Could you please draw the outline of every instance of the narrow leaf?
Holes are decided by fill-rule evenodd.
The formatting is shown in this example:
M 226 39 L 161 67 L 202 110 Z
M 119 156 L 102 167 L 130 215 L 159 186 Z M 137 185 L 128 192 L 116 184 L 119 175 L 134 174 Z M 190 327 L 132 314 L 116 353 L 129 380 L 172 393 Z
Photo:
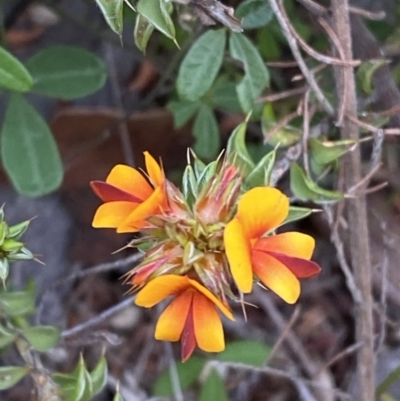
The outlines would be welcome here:
M 154 30 L 154 26 L 145 18 L 141 14 L 137 14 L 134 31 L 134 38 L 136 46 L 143 52 L 145 52 L 149 40 Z
M 166 9 L 164 0 L 139 0 L 137 4 L 137 12 L 145 18 L 158 30 L 166 36 L 175 41 L 175 28 L 172 20 Z
M 123 8 L 124 0 L 96 0 L 96 2 L 100 8 L 106 21 L 109 26 L 116 34 L 121 35 L 123 28 Z
M 310 154 L 315 163 L 320 165 L 325 166 L 333 162 L 349 151 L 351 146 L 356 142 L 352 141 L 346 141 L 344 144 L 343 141 L 335 142 L 322 142 L 314 137 L 309 139 Z
M 255 165 L 247 149 L 245 141 L 245 137 L 247 128 L 247 122 L 243 122 L 238 126 L 235 129 L 232 133 L 228 141 L 227 148 L 227 153 L 231 158 L 234 164 L 245 173 L 249 173 L 250 171 L 254 169 Z
M 20 95 L 14 94 L 11 98 L 7 109 L 3 126 L 1 142 L 1 155 L 5 169 L 17 191 L 23 195 L 30 196 L 41 196 L 51 192 L 60 186 L 63 175 L 63 168 L 57 146 L 47 124 L 32 106 Z
M 315 209 L 306 208 L 302 207 L 290 206 L 288 215 L 284 222 L 283 221 L 282 225 L 302 219 L 309 216 L 310 215 L 314 212 L 317 212 L 321 210 Z
M 269 72 L 257 49 L 249 39 L 242 34 L 231 33 L 229 45 L 231 56 L 244 64 L 245 76 L 237 86 L 237 92 L 243 111 L 247 113 L 253 109 L 255 101 L 269 83 Z
M 26 92 L 30 91 L 33 85 L 33 81 L 31 76 L 28 71 L 20 61 L 18 60 L 10 53 L 2 47 L 0 47 L 0 86 L 8 89 L 17 91 L 22 92 Z
M 223 401 L 227 401 L 229 400 L 224 381 L 223 380 L 215 369 L 212 369 L 204 383 L 202 387 L 200 392 L 199 401 L 209 401 L 214 400 Z
M 44 352 L 48 350 L 57 346 L 60 336 L 60 331 L 58 328 L 51 326 L 35 326 L 33 327 L 28 327 L 27 329 L 23 330 L 23 334 L 32 347 L 34 349 L 41 352 Z
M 200 108 L 195 120 L 193 128 L 193 133 L 196 139 L 194 150 L 201 158 L 212 159 L 217 156 L 220 149 L 220 139 L 219 128 L 214 113 L 208 105 L 203 104 Z
M 18 382 L 27 374 L 29 370 L 27 367 L 9 366 L 2 366 L 4 367 L 0 367 L 0 390 L 4 390 L 9 388 L 16 384 Z
M 100 359 L 95 367 L 91 373 L 90 371 L 90 375 L 93 387 L 92 392 L 93 392 L 93 396 L 99 393 L 104 387 L 107 381 L 107 376 L 108 372 L 107 361 L 103 354 L 103 356 Z
M 177 89 L 181 98 L 191 101 L 199 100 L 211 87 L 218 73 L 222 64 L 226 42 L 226 33 L 223 28 L 218 30 L 209 30 L 197 39 L 186 55 L 179 69 L 177 80 Z
M 40 94 L 52 97 L 66 100 L 70 100 L 86 96 L 96 91 L 102 87 L 106 81 L 107 73 L 106 67 L 103 61 L 93 53 L 78 47 L 59 45 L 55 45 L 40 51 L 27 61 L 26 65 L 33 77 L 34 81 L 33 91 Z
M 309 178 L 307 177 L 305 173 L 300 166 L 295 163 L 291 165 L 290 174 L 290 186 L 293 193 L 296 197 L 302 200 L 310 200 L 321 203 L 329 203 L 338 201 L 343 199 L 344 195 L 339 192 L 326 190 L 320 187 Z

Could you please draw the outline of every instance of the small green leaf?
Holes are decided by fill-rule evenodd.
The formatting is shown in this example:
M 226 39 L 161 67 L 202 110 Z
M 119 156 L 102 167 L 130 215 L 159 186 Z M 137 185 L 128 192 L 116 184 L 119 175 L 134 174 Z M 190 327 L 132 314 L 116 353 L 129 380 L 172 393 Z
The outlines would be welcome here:
M 21 236 L 25 233 L 28 228 L 30 224 L 31 220 L 27 220 L 25 221 L 9 227 L 8 232 L 8 237 L 13 239 L 15 240 L 19 240 Z
M 320 165 L 325 166 L 335 161 L 350 150 L 350 147 L 354 145 L 355 141 L 350 140 L 333 142 L 322 142 L 315 138 L 309 138 L 310 155 L 314 162 Z
M 242 109 L 245 113 L 249 113 L 254 108 L 256 100 L 262 92 L 269 84 L 269 72 L 257 49 L 249 39 L 242 34 L 235 33 L 231 33 L 229 43 L 230 53 L 232 57 L 243 63 L 245 75 L 241 82 L 237 86 L 237 90 L 238 96 Z
M 33 77 L 34 83 L 33 92 L 43 95 L 65 100 L 72 100 L 86 96 L 100 89 L 105 83 L 107 76 L 107 70 L 103 61 L 93 53 L 81 48 L 71 46 L 59 45 L 54 45 L 38 52 L 31 58 L 27 61 L 26 65 Z
M 243 122 L 238 126 L 235 129 L 232 133 L 228 141 L 227 148 L 227 153 L 230 157 L 235 166 L 245 173 L 248 173 L 254 169 L 255 165 L 247 149 L 245 141 L 245 137 L 247 128 L 247 122 Z
M 124 401 L 122 397 L 119 392 L 120 391 L 117 391 L 114 396 L 113 401 Z
M 0 86 L 8 89 L 20 92 L 27 92 L 31 90 L 33 85 L 33 80 L 30 74 L 23 64 L 18 60 L 10 53 L 2 47 L 0 47 Z
M 201 104 L 200 102 L 178 101 L 171 101 L 167 106 L 169 110 L 173 113 L 174 120 L 174 124 L 175 128 L 180 128 L 186 124 L 195 114 L 198 110 Z
M 306 217 L 307 217 L 313 213 L 319 211 L 318 209 L 314 209 L 306 208 L 302 207 L 290 206 L 288 215 L 282 225 L 292 222 L 297 221 Z
M 366 95 L 371 95 L 373 90 L 372 84 L 372 80 L 373 76 L 378 69 L 385 65 L 389 64 L 391 60 L 383 59 L 371 59 L 373 60 L 364 61 L 358 68 L 356 76 L 358 81 L 361 85 L 362 88 Z
M 55 347 L 58 343 L 60 338 L 60 331 L 58 328 L 51 326 L 34 326 L 23 330 L 22 332 L 25 337 L 32 347 L 34 349 L 38 351 L 43 352 Z
M 244 182 L 247 188 L 251 189 L 257 186 L 265 186 L 270 184 L 271 176 L 275 162 L 276 156 L 276 151 L 274 150 L 265 155 L 257 164 L 254 168 L 246 178 Z
M 41 116 L 36 111 L 21 95 L 12 94 L 6 113 L 2 131 L 1 144 L 1 155 L 4 167 L 17 191 L 26 196 L 39 196 L 47 194 L 58 188 L 61 184 L 63 173 L 63 168 L 57 146 L 48 126 Z
M 66 400 L 67 401 L 81 401 L 84 395 L 87 383 L 86 381 L 86 377 L 85 373 L 86 371 L 86 367 L 82 356 L 81 354 L 80 360 L 72 375 L 75 379 L 75 382 L 74 387 L 71 393 Z
M 5 347 L 13 342 L 17 335 L 17 333 L 13 330 L 11 330 L 7 328 L 0 324 L 0 349 Z
M 400 366 L 396 368 L 377 386 L 375 396 L 376 394 L 376 398 L 381 396 L 390 389 L 390 387 L 400 379 Z
M 300 166 L 295 163 L 290 167 L 290 186 L 293 193 L 298 199 L 303 200 L 310 200 L 314 201 L 318 203 L 327 203 L 336 202 L 344 198 L 343 194 L 339 192 L 326 190 L 320 187 L 307 176 Z
M 191 101 L 195 101 L 201 98 L 211 87 L 218 73 L 222 64 L 226 42 L 226 32 L 224 28 L 217 30 L 209 30 L 197 39 L 186 55 L 180 66 L 177 79 L 177 90 L 181 98 Z
M 29 251 L 26 247 L 22 247 L 18 252 L 9 254 L 7 256 L 10 261 L 15 260 L 23 261 L 24 260 L 30 260 L 34 259 L 34 256 L 31 251 Z
M 137 14 L 134 31 L 134 38 L 136 46 L 143 52 L 145 52 L 149 40 L 154 30 L 154 26 L 145 18 L 141 14 Z
M 137 4 L 137 12 L 145 18 L 158 30 L 170 39 L 175 40 L 175 28 L 172 20 L 166 8 L 164 0 L 139 0 Z
M 96 2 L 100 8 L 106 21 L 109 26 L 116 34 L 121 35 L 123 28 L 123 8 L 124 0 L 96 0 Z
M 104 355 L 102 355 L 94 369 L 90 372 L 90 375 L 93 387 L 92 391 L 93 395 L 94 396 L 100 392 L 104 387 L 106 385 L 108 372 L 107 361 Z
M 177 370 L 180 383 L 182 390 L 184 391 L 190 387 L 198 378 L 205 364 L 205 360 L 202 358 L 196 356 L 192 356 L 186 363 L 177 362 Z M 153 395 L 161 397 L 163 396 L 168 397 L 173 395 L 173 389 L 170 377 L 170 373 L 167 369 L 157 380 L 153 388 Z M 221 401 L 216 398 L 211 398 L 207 401 L 215 400 Z
M 200 392 L 199 401 L 209 401 L 213 400 L 217 401 L 229 401 L 228 395 L 226 389 L 225 384 L 223 380 L 215 369 L 212 369 L 206 379 L 201 388 Z
M 273 16 L 273 11 L 269 3 L 264 0 L 245 0 L 244 2 L 240 3 L 235 12 L 235 14 L 238 18 L 242 18 L 242 28 L 246 30 L 247 29 L 254 29 L 262 27 L 268 24 L 272 20 Z
M 9 233 L 9 229 L 7 223 L 3 221 L 1 221 L 0 224 L 0 246 L 2 245 L 5 239 L 7 233 L 8 235 Z
M 29 368 L 25 367 L 11 366 L 2 366 L 4 367 L 0 367 L 0 390 L 5 390 L 13 386 L 18 382 L 28 373 L 29 369 Z
M 218 360 L 225 362 L 230 362 L 241 363 L 250 365 L 255 366 L 263 366 L 268 358 L 271 351 L 270 347 L 262 343 L 254 341 L 233 341 L 235 342 L 228 343 L 224 351 L 218 354 Z
M 195 176 L 193 169 L 191 165 L 187 165 L 184 171 L 182 181 L 182 187 L 184 196 L 186 201 L 190 204 L 191 204 L 197 199 L 198 193 L 197 188 L 197 184 Z
M 0 305 L 0 311 L 4 312 L 4 314 L 11 317 L 25 315 L 33 312 L 34 310 L 35 299 L 33 291 L 27 290 L 28 291 L 1 292 L 0 297 L 2 302 Z
M 201 157 L 205 159 L 212 159 L 216 157 L 220 149 L 221 143 L 218 124 L 213 111 L 212 111 L 208 105 L 202 104 L 200 108 L 195 120 L 193 128 L 193 134 L 196 139 L 194 146 L 194 151 Z
M 211 93 L 210 94 L 210 98 L 211 102 L 215 108 L 219 108 L 230 112 L 237 113 L 242 111 L 239 101 L 236 89 L 235 83 L 231 82 L 221 79 L 217 79 L 215 83 L 213 84 Z
M 6 252 L 16 252 L 23 247 L 23 243 L 19 241 L 13 240 L 15 239 L 6 238 L 3 243 L 1 247 L 2 250 Z

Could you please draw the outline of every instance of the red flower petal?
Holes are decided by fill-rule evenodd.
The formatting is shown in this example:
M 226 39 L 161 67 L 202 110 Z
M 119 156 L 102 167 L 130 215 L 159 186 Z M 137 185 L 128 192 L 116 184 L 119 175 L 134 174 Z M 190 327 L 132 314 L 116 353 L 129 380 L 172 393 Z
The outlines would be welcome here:
M 196 340 L 194 324 L 193 317 L 193 297 L 192 299 L 189 310 L 183 330 L 181 340 L 181 358 L 183 363 L 188 360 L 192 354 L 196 346 Z
M 114 186 L 102 181 L 92 181 L 90 184 L 93 190 L 96 194 L 103 202 L 124 201 L 139 203 L 141 203 L 143 200 Z
M 268 253 L 283 264 L 298 278 L 309 278 L 315 276 L 319 274 L 321 270 L 320 266 L 315 262 L 304 259 L 294 257 L 274 252 L 267 251 Z

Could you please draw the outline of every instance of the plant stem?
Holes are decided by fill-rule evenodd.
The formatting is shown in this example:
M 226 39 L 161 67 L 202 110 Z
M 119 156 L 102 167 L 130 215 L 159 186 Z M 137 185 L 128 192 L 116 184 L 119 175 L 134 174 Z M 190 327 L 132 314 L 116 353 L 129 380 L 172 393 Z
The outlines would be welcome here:
M 355 316 L 357 341 L 363 344 L 358 355 L 357 371 L 358 375 L 359 399 L 363 401 L 374 401 L 375 373 L 373 331 L 373 317 L 372 312 L 373 306 L 371 282 L 371 264 L 365 195 L 360 195 L 347 201 L 346 210 L 349 224 L 350 256 L 356 284 L 361 294 L 361 302 L 356 305 Z M 338 99 L 344 97 L 346 114 L 341 129 L 341 134 L 343 139 L 359 140 L 359 128 L 350 118 L 357 118 L 357 101 L 353 67 L 349 66 L 336 67 L 341 70 L 336 75 Z M 331 0 L 334 28 L 344 52 L 344 57 L 348 60 L 352 60 L 352 43 L 348 0 Z M 344 160 L 343 168 L 345 189 L 351 188 L 362 180 L 362 169 L 360 149 L 358 146 L 354 151 L 349 153 Z M 347 87 L 343 88 L 345 82 Z

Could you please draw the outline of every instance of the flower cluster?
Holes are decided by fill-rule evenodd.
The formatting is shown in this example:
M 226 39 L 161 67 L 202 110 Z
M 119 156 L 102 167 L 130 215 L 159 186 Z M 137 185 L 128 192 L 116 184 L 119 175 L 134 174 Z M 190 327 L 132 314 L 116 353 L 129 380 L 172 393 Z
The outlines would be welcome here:
M 314 247 L 314 239 L 308 235 L 296 232 L 276 234 L 275 230 L 283 224 L 289 213 L 289 199 L 274 187 L 254 187 L 243 194 L 243 178 L 239 170 L 225 158 L 205 166 L 196 158 L 194 168 L 189 164 L 184 174 L 183 193 L 166 178 L 163 170 L 150 154 L 145 151 L 146 175 L 129 166 L 118 165 L 112 169 L 105 182 L 97 181 L 91 183 L 93 189 L 104 203 L 98 208 L 93 221 L 93 227 L 114 228 L 120 233 L 139 232 L 143 235 L 132 243 L 142 249 L 146 249 L 141 263 L 128 274 L 128 281 L 138 293 L 135 301 L 137 305 L 150 308 L 168 298 L 172 299 L 159 318 L 155 332 L 156 339 L 170 341 L 181 341 L 182 361 L 187 360 L 197 346 L 204 351 L 217 352 L 224 350 L 224 336 L 219 311 L 230 319 L 234 319 L 228 300 L 243 302 L 243 294 L 250 293 L 254 282 L 261 283 L 289 304 L 296 302 L 300 294 L 299 279 L 313 276 L 319 273 L 320 267 L 310 260 Z

